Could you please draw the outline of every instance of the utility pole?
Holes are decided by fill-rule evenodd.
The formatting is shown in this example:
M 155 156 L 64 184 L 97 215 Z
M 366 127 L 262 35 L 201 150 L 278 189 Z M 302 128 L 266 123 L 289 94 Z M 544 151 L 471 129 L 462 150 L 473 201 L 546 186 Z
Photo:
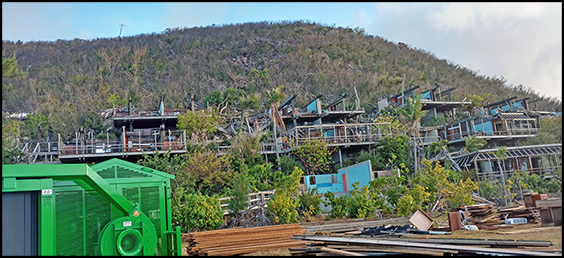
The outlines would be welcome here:
M 122 37 L 121 36 L 123 26 L 127 26 L 125 25 L 120 23 L 121 27 L 120 28 L 120 32 L 118 38 Z
M 402 104 L 399 106 L 402 107 L 405 101 L 404 92 L 404 87 L 405 77 L 405 73 L 403 73 L 402 76 Z

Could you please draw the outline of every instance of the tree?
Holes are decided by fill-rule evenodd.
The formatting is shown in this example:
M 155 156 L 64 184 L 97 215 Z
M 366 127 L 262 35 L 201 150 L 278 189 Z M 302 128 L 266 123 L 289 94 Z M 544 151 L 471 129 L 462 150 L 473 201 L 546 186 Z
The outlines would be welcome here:
M 50 121 L 47 117 L 40 113 L 36 114 L 30 114 L 26 120 L 25 123 L 30 137 L 37 137 L 37 141 L 38 143 L 41 137 L 42 139 L 44 135 L 47 135 L 48 131 L 51 127 Z
M 413 98 L 407 98 L 407 105 L 397 110 L 400 114 L 406 118 L 408 122 L 412 123 L 411 135 L 413 139 L 414 145 L 414 163 L 415 173 L 417 173 L 417 167 L 418 169 L 417 160 L 417 140 L 421 141 L 419 132 L 417 124 L 421 119 L 423 117 L 428 113 L 428 110 L 422 110 L 421 96 L 419 94 Z
M 382 156 L 369 153 L 369 152 L 363 150 L 361 151 L 360 151 L 359 155 L 356 159 L 357 164 L 358 163 L 363 162 L 367 160 L 371 160 L 372 170 L 378 170 L 384 167 L 383 159 Z
M 387 136 L 381 139 L 376 146 L 377 154 L 381 156 L 383 160 L 383 162 L 388 164 L 391 166 L 387 169 L 398 168 L 404 166 L 407 158 L 407 153 L 409 153 L 408 144 L 409 138 L 404 135 L 397 135 L 393 137 Z
M 232 159 L 231 164 L 233 169 L 240 171 L 242 171 L 241 167 L 244 163 L 248 166 L 253 166 L 264 162 L 260 153 L 262 146 L 260 142 L 260 136 L 256 135 L 253 135 L 249 133 L 241 132 L 231 141 L 231 150 L 230 150 Z
M 395 109 L 388 111 L 382 110 L 378 117 L 371 119 L 373 123 L 390 123 L 390 126 L 392 135 L 406 135 L 410 128 L 409 129 L 409 124 L 405 123 L 401 123 L 398 118 L 397 112 L 396 113 Z M 377 128 L 373 128 L 376 129 L 377 131 Z
M 299 168 L 295 167 L 293 172 L 289 176 L 285 176 L 281 181 L 281 186 L 277 188 L 275 194 L 270 200 L 267 208 L 274 217 L 271 219 L 276 223 L 283 224 L 298 223 L 298 209 L 300 205 L 299 203 L 298 190 L 301 186 L 299 181 L 303 173 Z
M 277 126 L 281 128 L 285 131 L 286 129 L 282 119 L 278 111 L 278 107 L 279 107 L 281 101 L 285 99 L 286 97 L 285 93 L 281 90 L 285 87 L 282 85 L 280 85 L 274 89 L 265 92 L 266 98 L 267 99 L 266 103 L 271 113 L 271 120 L 273 121 L 274 125 L 274 130 L 276 131 Z
M 468 111 L 470 112 L 470 116 L 473 117 L 474 115 L 474 109 L 477 108 L 482 107 L 493 100 L 493 95 L 487 92 L 483 92 L 483 93 L 476 95 L 471 95 L 468 97 L 471 101 L 471 104 L 467 105 L 463 107 L 463 110 Z
M 519 143 L 518 146 L 536 145 L 547 144 L 562 143 L 562 116 L 551 116 L 553 117 L 542 118 L 540 121 L 540 128 L 537 135 L 533 137 Z
M 230 155 L 226 155 L 220 156 L 210 150 L 205 150 L 196 152 L 188 154 L 188 160 L 184 168 L 184 172 L 188 174 L 189 178 L 194 181 L 196 191 L 202 193 L 219 193 L 224 186 L 228 186 L 229 181 L 232 177 L 233 173 L 229 165 Z
M 186 154 L 178 155 L 171 155 L 170 151 L 160 155 L 155 153 L 151 155 L 143 152 L 143 158 L 137 161 L 137 164 L 163 172 L 170 174 L 175 176 L 175 179 L 170 182 L 172 192 L 176 192 L 178 188 L 183 188 L 184 193 L 196 193 L 194 181 L 187 172 L 186 174 L 185 168 L 187 165 L 188 157 Z
M 177 127 L 182 130 L 186 130 L 187 132 L 192 134 L 192 139 L 196 142 L 200 142 L 206 139 L 207 135 L 214 134 L 217 130 L 217 126 L 223 122 L 223 118 L 217 112 L 216 108 L 212 107 L 208 107 L 207 109 L 194 112 L 189 111 L 185 114 L 177 115 Z
M 248 205 L 249 181 L 245 173 L 238 173 L 233 182 L 232 191 L 231 190 L 232 195 L 228 202 L 229 206 L 230 214 L 233 218 L 240 210 L 246 210 Z
M 502 165 L 507 157 L 507 148 L 506 146 L 502 146 L 494 153 L 493 153 L 498 159 L 499 160 L 498 164 L 500 171 L 501 178 L 503 190 L 503 197 L 505 206 L 509 205 L 508 204 L 507 202 L 508 196 L 508 192 L 506 186 Z
M 474 152 L 480 149 L 486 145 L 487 143 L 487 141 L 481 138 L 477 138 L 476 136 L 471 136 L 464 139 L 465 141 L 465 148 L 469 153 Z
M 15 164 L 20 162 L 24 159 L 25 155 L 20 148 L 20 123 L 14 120 L 3 117 L 2 128 L 2 164 Z
M 10 57 L 6 57 L 5 55 L 5 51 L 3 51 L 2 54 L 2 76 L 8 78 L 25 78 L 28 74 L 27 72 L 23 71 L 19 68 L 17 64 L 17 60 L 15 54 L 14 54 Z
M 239 97 L 239 108 L 240 108 L 242 112 L 241 117 L 241 124 L 245 123 L 246 121 L 246 113 L 248 109 L 255 110 L 259 108 L 260 99 L 258 95 L 259 94 L 249 94 L 247 95 L 244 91 L 240 91 L 242 92 L 242 96 Z
M 279 106 L 281 101 L 286 98 L 285 93 L 281 90 L 285 87 L 282 85 L 280 85 L 274 89 L 265 92 L 267 99 L 266 103 L 269 109 L 270 118 L 273 123 L 274 138 L 275 144 L 276 156 L 279 160 L 278 144 L 276 144 L 277 132 L 277 125 L 285 131 L 286 131 L 285 125 L 278 111 Z
M 323 140 L 312 138 L 314 139 L 309 139 L 302 143 L 293 145 L 296 148 L 291 151 L 291 154 L 301 160 L 303 164 L 307 171 L 308 175 L 314 175 L 319 172 L 322 173 L 331 172 L 330 165 L 332 164 L 331 157 L 331 153 L 335 152 L 337 147 L 333 146 L 331 147 Z
M 428 113 L 428 110 L 422 110 L 421 96 L 419 94 L 413 98 L 407 98 L 407 102 L 406 106 L 397 109 L 397 112 L 405 118 L 412 124 L 411 132 L 411 136 L 419 138 L 420 136 L 418 129 L 417 123 Z

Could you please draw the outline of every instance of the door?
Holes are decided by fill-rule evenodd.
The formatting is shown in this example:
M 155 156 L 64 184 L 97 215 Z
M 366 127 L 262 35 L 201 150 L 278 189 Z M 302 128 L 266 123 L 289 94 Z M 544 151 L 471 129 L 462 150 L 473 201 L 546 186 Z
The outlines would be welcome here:
M 38 192 L 34 191 L 27 191 L 23 192 L 2 192 L 2 256 L 38 256 Z

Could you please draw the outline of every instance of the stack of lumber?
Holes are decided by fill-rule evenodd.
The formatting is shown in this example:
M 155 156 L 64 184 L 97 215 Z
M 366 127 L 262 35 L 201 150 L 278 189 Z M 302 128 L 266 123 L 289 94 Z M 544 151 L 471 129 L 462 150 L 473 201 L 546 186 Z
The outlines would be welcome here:
M 183 246 L 187 246 L 187 253 L 192 256 L 199 255 L 222 256 L 243 254 L 274 249 L 278 249 L 296 247 L 306 247 L 306 242 L 298 240 L 291 240 L 292 235 L 300 235 L 306 232 L 300 224 L 288 224 L 286 225 L 281 225 L 250 228 L 241 228 L 243 227 L 198 232 L 188 233 L 182 235 Z
M 523 206 L 510 206 L 512 207 L 498 208 L 497 210 L 499 215 L 499 219 L 503 221 L 507 218 L 525 218 L 527 219 L 529 223 L 534 223 L 538 222 L 539 214 L 538 208 L 529 207 Z
M 493 225 L 503 224 L 499 217 L 496 213 L 496 210 L 492 204 L 484 203 L 481 204 L 477 204 L 469 206 L 465 206 L 466 211 L 463 211 L 463 214 L 469 224 L 476 225 L 478 228 L 483 227 L 487 227 Z
M 400 254 L 411 255 L 447 256 L 454 255 L 476 255 L 480 254 L 493 255 L 510 255 L 527 256 L 531 255 L 538 256 L 543 255 L 558 256 L 562 254 L 558 253 L 551 253 L 547 251 L 539 252 L 523 249 L 523 247 L 549 247 L 553 244 L 549 241 L 542 241 L 528 240 L 524 241 L 512 240 L 472 239 L 437 239 L 431 238 L 427 239 L 423 238 L 378 238 L 378 239 L 354 237 L 310 236 L 294 236 L 293 239 L 300 239 L 311 242 L 306 247 L 292 248 L 289 249 L 292 256 L 327 256 L 338 255 L 355 256 L 396 255 Z
M 375 227 L 382 226 L 390 224 L 398 224 L 402 225 L 409 224 L 409 217 L 399 217 L 401 218 L 396 218 L 377 220 L 349 220 L 345 222 L 333 223 L 326 223 L 326 222 L 319 224 L 315 223 L 303 224 L 304 228 L 308 234 L 315 234 L 320 232 L 327 233 L 341 233 L 353 231 L 360 231 L 364 228 L 371 227 Z

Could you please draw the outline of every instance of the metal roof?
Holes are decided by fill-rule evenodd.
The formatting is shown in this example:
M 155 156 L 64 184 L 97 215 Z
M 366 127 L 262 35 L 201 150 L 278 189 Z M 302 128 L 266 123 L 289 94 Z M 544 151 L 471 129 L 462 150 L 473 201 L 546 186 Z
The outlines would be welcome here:
M 534 118 L 529 117 L 526 113 L 497 113 L 496 115 L 501 118 L 505 120 L 537 120 Z
M 537 145 L 514 147 L 507 147 L 507 158 L 516 158 L 534 156 L 539 156 L 557 154 L 562 154 L 562 144 L 561 143 L 557 144 L 541 145 Z M 463 166 L 467 166 L 475 161 L 483 160 L 498 159 L 494 154 L 499 148 L 495 149 L 491 149 L 481 150 L 459 156 L 453 158 L 459 165 Z

